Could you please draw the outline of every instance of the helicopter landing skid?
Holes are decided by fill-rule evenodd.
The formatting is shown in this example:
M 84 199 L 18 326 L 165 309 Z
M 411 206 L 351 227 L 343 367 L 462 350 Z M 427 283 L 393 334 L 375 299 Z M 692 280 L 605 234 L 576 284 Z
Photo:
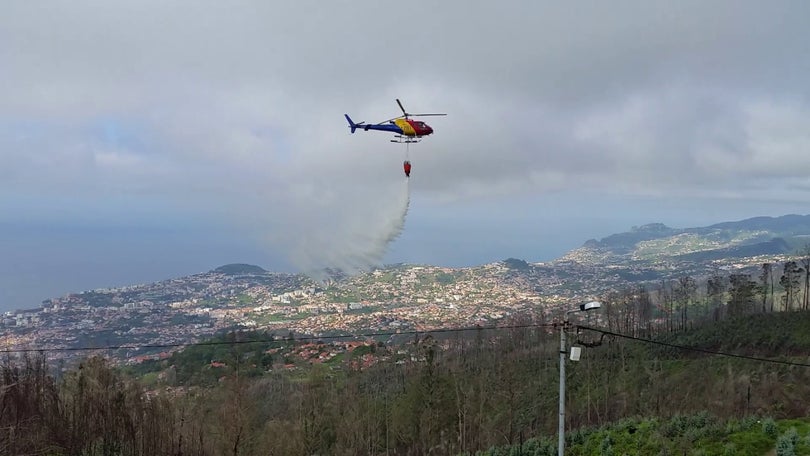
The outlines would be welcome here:
M 417 143 L 421 141 L 421 138 L 417 139 L 414 139 L 411 137 L 401 135 L 397 135 L 396 134 L 395 139 L 390 140 L 390 142 L 397 143 L 403 143 L 408 144 L 413 143 Z

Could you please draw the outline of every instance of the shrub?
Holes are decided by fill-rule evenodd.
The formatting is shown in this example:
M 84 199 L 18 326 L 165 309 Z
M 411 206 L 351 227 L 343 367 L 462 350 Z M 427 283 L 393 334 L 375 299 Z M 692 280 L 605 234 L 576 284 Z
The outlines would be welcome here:
M 768 436 L 772 438 L 776 438 L 778 434 L 778 431 L 776 423 L 772 418 L 766 418 L 762 423 L 762 429 L 764 433 Z
M 742 419 L 740 423 L 740 428 L 745 431 L 753 429 L 760 421 L 757 416 L 749 416 Z
M 799 436 L 797 431 L 795 427 L 791 427 L 785 432 L 785 436 L 791 443 L 794 447 L 798 444 L 799 440 Z
M 666 423 L 661 427 L 661 431 L 664 436 L 671 439 L 682 434 L 685 429 L 687 425 L 686 418 L 681 415 L 675 415 Z
M 602 441 L 600 447 L 600 456 L 613 456 L 613 446 L 612 448 L 613 441 L 608 434 Z
M 691 417 L 690 424 L 692 428 L 697 428 L 701 429 L 705 428 L 713 421 L 711 416 L 708 412 L 704 410 L 696 414 Z
M 782 435 L 777 439 L 776 450 L 776 456 L 795 456 L 795 449 L 793 444 L 790 439 L 787 435 Z
M 566 434 L 567 444 L 570 445 L 584 444 L 587 438 L 586 432 L 582 430 L 576 430 Z

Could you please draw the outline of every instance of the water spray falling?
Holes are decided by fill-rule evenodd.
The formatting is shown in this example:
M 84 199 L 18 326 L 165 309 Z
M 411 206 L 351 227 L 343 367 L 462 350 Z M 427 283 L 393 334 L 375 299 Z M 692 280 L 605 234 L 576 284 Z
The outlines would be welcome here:
M 356 224 L 351 227 L 323 227 L 330 235 L 307 239 L 298 261 L 311 277 L 324 281 L 328 276 L 328 270 L 338 270 L 347 274 L 358 273 L 380 265 L 389 245 L 400 236 L 403 231 L 410 201 L 409 179 L 405 177 L 396 193 L 396 198 L 376 210 L 364 214 L 359 214 L 352 219 Z

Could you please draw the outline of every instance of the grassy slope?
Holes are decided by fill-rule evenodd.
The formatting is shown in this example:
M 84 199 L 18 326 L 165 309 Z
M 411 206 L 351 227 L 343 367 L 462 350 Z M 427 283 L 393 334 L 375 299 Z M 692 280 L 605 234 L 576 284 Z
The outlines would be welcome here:
M 742 456 L 761 456 L 775 454 L 778 440 L 789 441 L 795 455 L 810 455 L 810 418 L 774 421 L 766 418 L 750 417 L 740 420 L 722 421 L 703 412 L 693 415 L 677 415 L 668 420 L 631 418 L 598 428 L 576 430 L 567 434 L 566 454 L 570 456 L 647 455 Z M 556 456 L 556 438 L 545 437 L 527 441 L 521 446 L 506 446 L 492 448 L 479 456 L 508 456 L 520 454 L 526 456 Z M 796 435 L 791 442 L 790 436 L 793 429 Z

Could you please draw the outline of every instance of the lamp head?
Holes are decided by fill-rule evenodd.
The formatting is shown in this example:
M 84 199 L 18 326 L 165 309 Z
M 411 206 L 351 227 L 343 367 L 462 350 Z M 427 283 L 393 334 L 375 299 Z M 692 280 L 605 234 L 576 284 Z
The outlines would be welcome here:
M 601 307 L 601 303 L 597 301 L 591 301 L 591 302 L 580 304 L 580 310 L 583 311 L 587 311 L 600 308 Z

